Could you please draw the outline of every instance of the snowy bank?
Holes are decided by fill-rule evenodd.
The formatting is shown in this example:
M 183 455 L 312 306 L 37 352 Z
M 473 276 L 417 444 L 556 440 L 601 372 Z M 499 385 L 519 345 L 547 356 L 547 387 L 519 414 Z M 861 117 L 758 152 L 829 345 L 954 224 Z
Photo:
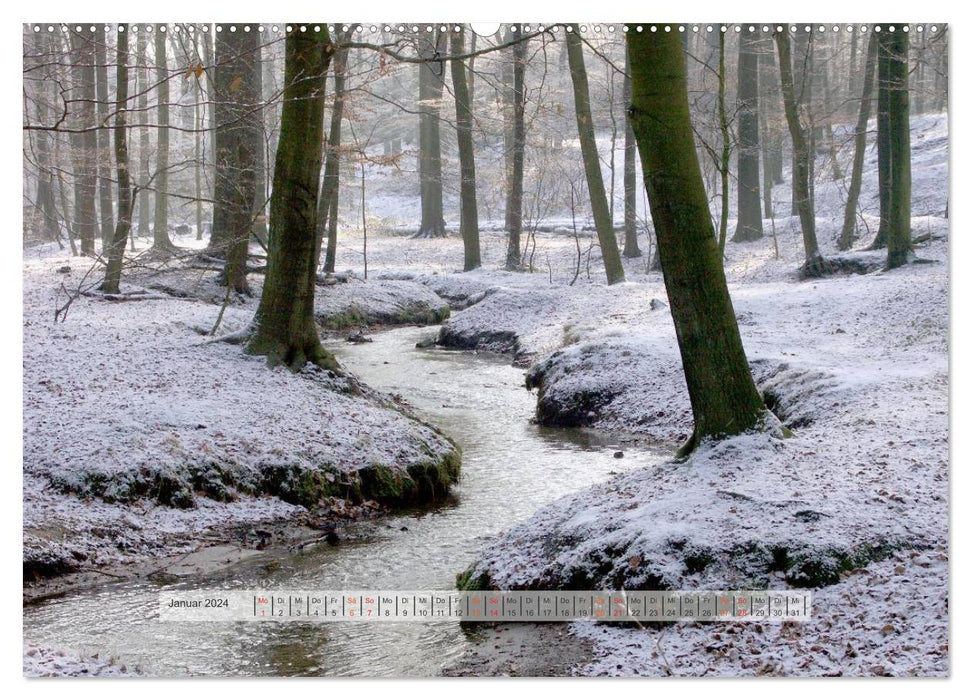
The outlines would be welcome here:
M 218 540 L 231 530 L 299 518 L 332 504 L 339 508 L 371 499 L 384 504 L 412 503 L 442 495 L 459 474 L 458 448 L 435 429 L 405 414 L 396 401 L 360 385 L 356 380 L 311 368 L 297 375 L 285 369 L 269 369 L 262 358 L 246 356 L 238 346 L 206 343 L 199 330 L 212 328 L 220 308 L 191 296 L 150 295 L 146 300 L 109 301 L 93 296 L 76 297 L 62 321 L 54 322 L 54 311 L 66 302 L 65 290 L 76 289 L 90 262 L 72 260 L 62 253 L 32 253 L 24 260 L 24 580 L 191 549 L 200 539 Z M 253 316 L 253 301 L 227 306 L 220 332 L 243 329 Z

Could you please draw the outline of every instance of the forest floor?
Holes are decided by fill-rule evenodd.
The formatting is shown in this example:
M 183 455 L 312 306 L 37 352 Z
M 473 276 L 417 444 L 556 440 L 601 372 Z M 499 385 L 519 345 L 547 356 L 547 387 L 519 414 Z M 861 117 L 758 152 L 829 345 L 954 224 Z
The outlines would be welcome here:
M 885 251 L 864 251 L 876 229 L 876 155 L 867 152 L 860 238 L 848 254 L 835 252 L 845 193 L 820 156 L 816 188 L 818 234 L 823 255 L 852 261 L 860 272 L 801 282 L 802 236 L 789 211 L 788 184 L 774 189 L 775 218 L 765 220 L 766 238 L 726 248 L 726 272 L 746 351 L 759 388 L 794 436 L 783 441 L 758 433 L 703 446 L 687 461 L 639 468 L 552 504 L 488 544 L 469 571 L 471 579 L 499 587 L 814 587 L 815 616 L 801 625 L 724 624 L 716 628 L 684 622 L 655 630 L 576 623 L 547 631 L 581 651 L 566 672 L 582 675 L 945 675 L 948 671 L 948 326 L 947 117 L 915 119 L 913 146 L 915 264 L 884 273 Z M 51 320 L 64 299 L 62 265 L 78 267 L 64 252 L 30 250 L 24 261 L 24 486 L 25 568 L 44 576 L 73 561 L 77 574 L 197 551 L 204 536 L 248 552 L 277 538 L 266 523 L 320 524 L 290 489 L 269 497 L 254 475 L 274 448 L 305 470 L 324 461 L 340 476 L 368 464 L 401 465 L 452 453 L 445 437 L 399 413 L 387 396 L 350 397 L 334 378 L 269 370 L 235 346 L 203 343 L 225 298 L 211 271 L 151 268 L 128 279 L 129 287 L 161 298 L 120 302 L 80 296 L 62 324 Z M 456 236 L 428 240 L 342 229 L 337 268 L 341 283 L 319 287 L 318 320 L 332 330 L 446 320 L 438 342 L 475 351 L 506 352 L 538 390 L 537 418 L 544 423 L 586 426 L 673 448 L 691 432 L 691 414 L 663 280 L 650 266 L 649 240 L 639 236 L 645 257 L 626 259 L 627 283 L 606 287 L 594 232 L 566 218 L 542 222 L 545 230 L 525 239 L 527 272 L 504 272 L 505 234 L 484 221 L 482 270 L 461 274 L 462 244 Z M 490 648 L 528 644 L 500 626 L 454 674 L 510 673 L 502 659 L 487 658 Z M 230 298 L 220 333 L 242 330 L 252 317 L 262 277 L 251 273 L 254 298 Z M 236 483 L 185 468 L 200 456 L 242 466 Z M 354 517 L 381 511 L 346 500 L 330 504 Z M 69 290 L 84 272 L 72 269 Z M 334 428 L 318 435 L 322 419 Z

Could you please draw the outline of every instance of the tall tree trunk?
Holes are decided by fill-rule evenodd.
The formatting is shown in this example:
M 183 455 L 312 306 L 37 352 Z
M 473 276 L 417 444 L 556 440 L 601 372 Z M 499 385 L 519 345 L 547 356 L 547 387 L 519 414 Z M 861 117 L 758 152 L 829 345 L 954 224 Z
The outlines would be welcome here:
M 763 235 L 760 186 L 759 103 L 759 36 L 744 26 L 739 37 L 737 98 L 736 107 L 738 114 L 738 173 L 737 200 L 738 217 L 736 229 L 732 240 L 736 242 L 759 240 Z
M 888 93 L 886 100 L 888 112 L 887 126 L 888 134 L 890 183 L 888 198 L 887 245 L 888 249 L 887 268 L 892 269 L 906 264 L 910 258 L 912 249 L 911 236 L 911 183 L 908 66 L 909 34 L 903 30 L 905 26 L 897 24 L 893 32 L 885 30 L 878 35 L 881 47 L 887 54 L 887 73 L 885 81 L 881 76 L 881 88 Z
M 114 231 L 112 184 L 110 174 L 112 157 L 111 135 L 106 123 L 109 115 L 109 101 L 107 53 L 107 40 L 108 34 L 104 29 L 104 25 L 98 25 L 95 42 L 97 111 L 99 129 L 97 133 L 98 145 L 100 228 L 103 249 L 110 245 Z
M 506 145 L 507 169 L 506 228 L 508 232 L 506 263 L 506 270 L 518 270 L 522 267 L 521 240 L 523 213 L 523 191 L 525 148 L 525 78 L 527 51 L 527 41 L 521 40 L 513 45 L 511 112 L 507 112 L 511 120 L 511 132 L 507 123 L 506 133 L 511 135 L 511 141 Z M 507 37 L 515 36 L 507 33 Z
M 790 65 L 793 77 L 793 93 L 797 115 L 802 109 L 808 116 L 812 114 L 813 87 L 812 83 L 813 71 L 813 43 L 814 31 L 806 32 L 801 29 L 794 34 L 794 39 L 790 44 L 790 52 L 793 56 L 793 61 Z M 812 186 L 815 150 L 812 135 L 813 121 L 811 116 L 807 123 L 808 129 L 804 135 L 807 142 L 807 147 L 810 154 L 809 169 L 809 194 L 812 199 Z M 796 152 L 793 146 L 792 155 L 791 213 L 794 217 L 799 214 L 795 179 L 796 166 L 795 162 Z
M 156 169 L 154 206 L 153 252 L 168 255 L 174 248 L 168 234 L 167 200 L 169 157 L 169 108 L 170 94 L 167 63 L 167 33 L 160 31 L 157 24 L 154 39 L 157 90 L 158 100 L 158 121 L 156 159 Z
M 118 189 L 118 218 L 116 228 L 108 246 L 106 275 L 101 289 L 107 293 L 119 293 L 119 288 L 124 254 L 131 226 L 133 206 L 127 142 L 128 134 L 126 123 L 128 92 L 128 25 L 122 23 L 118 28 L 116 56 L 116 102 L 114 126 L 113 131 Z
M 805 262 L 800 271 L 802 277 L 819 277 L 829 271 L 829 265 L 820 254 L 816 235 L 812 196 L 810 189 L 811 166 L 810 162 L 813 155 L 804 129 L 800 121 L 793 82 L 792 61 L 788 31 L 774 33 L 778 50 L 781 82 L 785 113 L 793 145 L 793 192 L 802 230 L 805 250 Z
M 248 249 L 254 218 L 256 191 L 256 173 L 257 151 L 263 148 L 260 139 L 260 115 L 257 107 L 262 99 L 256 75 L 261 69 L 259 61 L 260 36 L 258 32 L 224 31 L 216 34 L 215 55 L 216 166 L 213 229 L 209 248 L 212 253 L 225 256 L 225 266 L 219 282 L 230 286 L 238 293 L 246 294 L 250 292 L 246 276 Z
M 138 173 L 140 184 L 137 200 L 139 212 L 138 218 L 137 233 L 138 237 L 147 237 L 150 233 L 151 228 L 150 195 L 149 188 L 151 180 L 154 186 L 150 165 L 150 153 L 148 121 L 148 94 L 149 90 L 147 65 L 148 61 L 147 42 L 148 38 L 143 26 L 139 28 L 136 39 L 137 88 L 138 96 L 137 107 L 139 115 L 139 162 Z M 134 250 L 134 239 L 132 245 Z
M 718 36 L 718 116 L 721 139 L 721 157 L 719 165 L 720 185 L 720 211 L 718 241 L 719 251 L 723 256 L 726 243 L 729 213 L 729 186 L 731 143 L 730 133 L 726 110 L 726 97 L 725 82 L 726 72 L 725 49 L 725 32 L 719 31 Z
M 872 31 L 867 46 L 861 99 L 855 134 L 854 155 L 842 230 L 838 242 L 838 249 L 844 251 L 851 248 L 856 236 L 857 209 L 862 182 L 862 175 L 866 151 L 867 131 L 871 108 L 873 93 L 874 76 L 876 64 L 878 34 Z
M 338 47 L 335 52 L 333 62 L 334 85 L 333 92 L 333 106 L 331 117 L 329 134 L 326 145 L 326 157 L 317 221 L 318 239 L 322 239 L 326 235 L 327 241 L 324 265 L 324 272 L 331 273 L 335 272 L 340 188 L 340 165 L 346 72 L 348 49 L 340 47 L 341 42 L 350 39 L 350 32 L 338 34 Z
M 436 59 L 446 53 L 444 33 L 436 27 L 430 38 L 420 38 L 420 55 L 427 61 L 419 64 L 419 169 L 421 209 L 421 225 L 416 235 L 423 237 L 441 237 L 446 235 L 443 213 L 443 196 L 440 126 L 440 113 L 444 82 L 444 61 Z
M 257 128 L 254 157 L 254 198 L 252 235 L 265 245 L 268 238 L 268 230 L 266 214 L 266 157 L 265 153 L 266 131 L 266 114 L 264 109 L 260 107 L 256 122 Z M 254 84 L 254 90 L 257 103 L 264 103 L 263 76 L 263 45 L 261 40 L 254 51 L 254 65 L 251 73 Z
M 340 371 L 336 361 L 321 345 L 314 319 L 314 302 L 316 275 L 316 222 L 323 139 L 323 120 L 326 74 L 333 51 L 325 24 L 320 26 L 321 31 L 300 32 L 297 25 L 286 37 L 284 97 L 272 192 L 268 265 L 263 293 L 254 320 L 256 330 L 247 348 L 250 354 L 265 355 L 269 365 L 283 364 L 297 370 L 309 362 L 334 371 Z
M 30 135 L 36 149 L 37 171 L 37 186 L 35 202 L 36 210 L 41 218 L 45 237 L 52 241 L 56 241 L 61 245 L 60 227 L 54 197 L 55 164 L 52 158 L 52 136 L 44 131 L 37 131 Z M 54 55 L 49 37 L 41 33 L 34 33 L 34 48 L 37 63 L 42 63 Z M 49 115 L 47 96 L 42 92 L 36 96 L 35 104 L 37 123 L 43 125 L 47 124 Z M 66 219 L 68 213 L 64 212 Z
M 194 151 L 195 155 L 194 176 L 196 220 L 196 240 L 201 242 L 203 235 L 202 179 L 206 160 L 202 134 L 204 119 L 204 93 L 200 76 L 198 71 L 195 78 L 195 96 L 194 119 L 195 136 Z M 198 46 L 198 34 L 193 34 L 192 37 L 197 65 L 203 65 Z
M 618 248 L 603 181 L 596 141 L 591 109 L 587 76 L 584 63 L 581 37 L 578 25 L 572 25 L 572 31 L 566 33 L 566 42 L 574 95 L 578 131 L 592 212 L 604 263 L 608 284 L 613 284 L 624 281 L 624 270 Z
M 631 116 L 642 162 L 642 168 L 658 242 L 658 250 L 679 345 L 695 423 L 692 436 L 681 450 L 681 455 L 691 452 L 703 439 L 738 434 L 757 427 L 766 420 L 767 411 L 750 373 L 725 279 L 691 127 L 683 51 L 678 33 L 628 34 L 633 93 Z
M 778 107 L 779 86 L 773 47 L 771 40 L 759 39 L 759 102 L 760 138 L 762 153 L 762 180 L 763 218 L 774 218 L 772 191 L 775 181 L 776 170 L 781 170 L 782 155 L 781 150 L 782 137 L 773 125 L 779 112 Z
M 454 59 L 450 62 L 456 112 L 457 136 L 460 165 L 461 181 L 460 191 L 461 203 L 460 229 L 464 248 L 464 270 L 468 271 L 482 266 L 479 239 L 474 153 L 472 132 L 473 124 L 473 116 L 464 63 L 461 59 Z M 465 53 L 464 30 L 452 30 L 450 48 L 452 55 L 461 55 Z
M 71 29 L 71 45 L 74 58 L 72 77 L 74 84 L 72 88 L 73 98 L 78 101 L 76 126 L 89 130 L 78 135 L 75 177 L 75 228 L 81 240 L 81 254 L 95 255 L 95 242 L 98 226 L 96 207 L 97 195 L 97 133 L 94 129 L 97 119 L 95 110 L 96 96 L 96 85 L 94 39 L 85 26 L 80 33 Z
M 624 179 L 624 219 L 625 241 L 623 253 L 624 257 L 631 258 L 641 257 L 637 236 L 637 185 L 636 171 L 637 147 L 630 118 L 625 109 Z M 624 108 L 629 107 L 632 97 L 632 86 L 628 59 L 627 72 L 624 78 Z
M 885 84 L 890 72 L 889 54 L 884 45 L 878 41 L 877 74 L 878 85 L 877 98 L 877 138 L 878 184 L 880 219 L 878 232 L 868 250 L 874 250 L 886 247 L 887 243 L 890 203 L 889 198 L 892 175 L 890 161 L 889 92 Z

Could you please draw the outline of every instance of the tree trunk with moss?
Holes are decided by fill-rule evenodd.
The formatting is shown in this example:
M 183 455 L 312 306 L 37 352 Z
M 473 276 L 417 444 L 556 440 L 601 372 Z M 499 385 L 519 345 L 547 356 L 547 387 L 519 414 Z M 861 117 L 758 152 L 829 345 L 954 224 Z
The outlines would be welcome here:
M 791 50 L 788 31 L 774 33 L 778 50 L 781 85 L 786 118 L 793 145 L 793 193 L 803 235 L 805 254 L 805 262 L 799 272 L 803 278 L 819 277 L 829 272 L 829 265 L 820 254 L 816 235 L 812 196 L 810 188 L 812 150 L 800 120 L 795 94 L 793 79 Z
M 752 378 L 742 344 L 721 261 L 691 127 L 683 50 L 678 33 L 628 34 L 633 93 L 630 112 L 657 237 L 658 251 L 684 368 L 695 424 L 691 439 L 682 447 L 681 455 L 691 452 L 702 440 L 738 434 L 761 426 L 768 413 Z
M 107 250 L 106 275 L 101 289 L 106 293 L 118 293 L 122 270 L 123 258 L 131 226 L 133 203 L 129 165 L 129 157 L 127 144 L 128 132 L 126 123 L 128 92 L 128 25 L 119 25 L 116 54 L 116 105 L 113 131 L 118 189 L 118 217 L 115 231 L 112 238 L 106 246 Z
M 738 79 L 736 109 L 738 114 L 737 197 L 738 220 L 732 240 L 736 242 L 753 241 L 763 237 L 760 184 L 759 103 L 759 38 L 757 33 L 748 31 L 748 27 L 743 25 L 739 40 L 738 63 Z
M 886 101 L 888 114 L 886 126 L 888 132 L 886 140 L 889 150 L 889 169 L 890 175 L 886 231 L 888 252 L 887 268 L 892 269 L 906 264 L 910 258 L 912 249 L 911 234 L 911 186 L 908 52 L 909 48 L 909 35 L 900 24 L 894 26 L 895 31 L 889 32 L 885 27 L 879 36 L 879 41 L 887 55 L 887 73 L 886 80 L 881 79 L 881 88 L 887 91 Z
M 592 211 L 605 268 L 608 285 L 624 281 L 624 271 L 611 218 L 600 165 L 600 159 L 596 143 L 590 102 L 588 81 L 585 67 L 579 25 L 572 25 L 572 30 L 566 33 L 567 53 L 574 94 L 576 117 L 583 161 Z
M 262 98 L 257 77 L 260 73 L 259 53 L 260 37 L 258 32 L 224 31 L 216 34 L 215 45 L 214 109 L 216 113 L 215 150 L 216 154 L 213 217 L 213 229 L 208 250 L 210 254 L 225 258 L 224 269 L 218 281 L 245 295 L 250 292 L 246 276 L 249 243 L 256 212 L 258 153 L 262 148 L 259 106 Z
M 472 134 L 473 122 L 472 106 L 468 88 L 465 65 L 461 59 L 453 59 L 450 63 L 456 113 L 456 125 L 461 177 L 460 193 L 461 205 L 460 229 L 464 250 L 464 270 L 468 271 L 481 266 L 481 255 L 480 251 L 473 138 Z M 453 31 L 451 35 L 450 50 L 452 55 L 461 55 L 465 53 L 464 31 Z
M 283 364 L 297 371 L 309 362 L 337 372 L 338 366 L 332 355 L 322 347 L 314 318 L 314 302 L 317 264 L 316 223 L 323 140 L 323 121 L 326 75 L 333 51 L 326 25 L 320 25 L 320 31 L 300 31 L 299 23 L 293 23 L 293 31 L 287 35 L 285 49 L 285 81 L 279 139 L 275 162 L 270 214 L 270 234 L 268 264 L 263 293 L 254 320 L 255 332 L 247 347 L 247 353 L 266 356 L 269 365 Z
M 862 175 L 866 151 L 867 135 L 867 127 L 871 109 L 876 62 L 878 33 L 873 32 L 868 41 L 861 99 L 855 133 L 854 156 L 848 190 L 842 230 L 838 242 L 838 248 L 842 251 L 850 249 L 856 237 L 857 210 L 862 183 Z

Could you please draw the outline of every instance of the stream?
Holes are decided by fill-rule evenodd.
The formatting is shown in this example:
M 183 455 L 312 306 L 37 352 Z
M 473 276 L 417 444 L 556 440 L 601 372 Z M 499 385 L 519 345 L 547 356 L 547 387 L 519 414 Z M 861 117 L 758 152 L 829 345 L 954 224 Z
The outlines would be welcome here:
M 542 428 L 532 424 L 536 397 L 523 388 L 523 370 L 510 366 L 508 358 L 415 347 L 416 342 L 437 329 L 402 328 L 373 335 L 373 342 L 356 345 L 338 341 L 328 346 L 367 385 L 404 397 L 419 414 L 457 441 L 463 449 L 462 476 L 449 502 L 429 510 L 409 512 L 354 526 L 361 537 L 333 546 L 323 546 L 301 552 L 267 552 L 221 571 L 183 580 L 179 588 L 232 588 L 422 590 L 454 588 L 455 576 L 472 562 L 487 538 L 514 525 L 559 496 L 582 489 L 617 472 L 661 460 L 663 453 L 624 445 L 625 459 L 614 459 L 618 444 L 587 430 Z M 23 608 L 24 637 L 37 643 L 113 658 L 153 676 L 216 675 L 300 675 L 435 676 L 469 648 L 465 633 L 456 622 L 366 623 L 160 623 L 157 618 L 158 596 L 163 584 L 140 580 L 113 584 L 69 594 Z

